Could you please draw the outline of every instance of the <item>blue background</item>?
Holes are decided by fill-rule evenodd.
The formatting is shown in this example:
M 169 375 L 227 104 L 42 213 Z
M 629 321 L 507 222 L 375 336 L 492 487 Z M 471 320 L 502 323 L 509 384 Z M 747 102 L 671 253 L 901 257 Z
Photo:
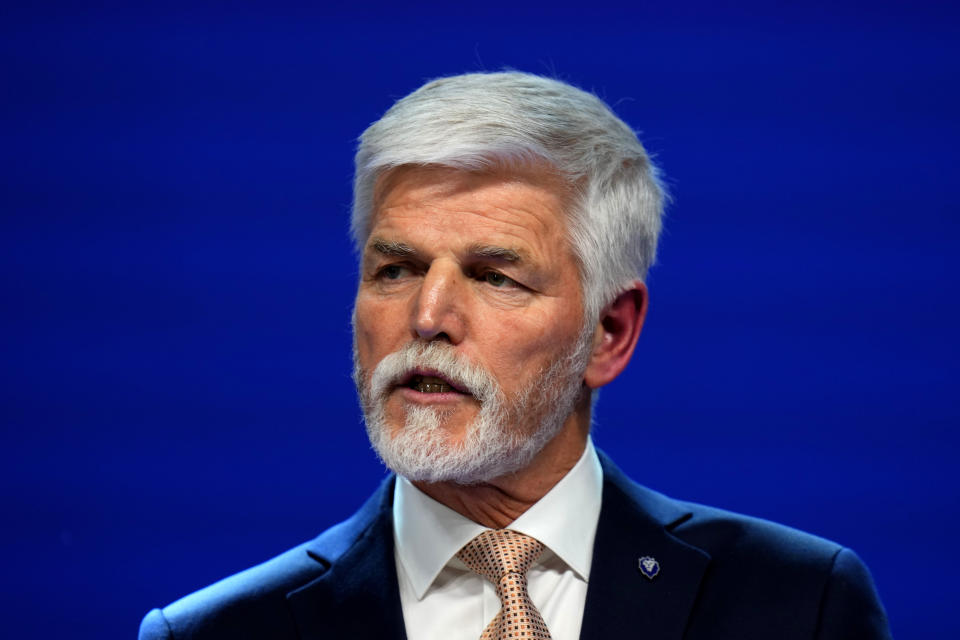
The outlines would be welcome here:
M 777 520 L 850 545 L 868 561 L 898 637 L 957 638 L 958 434 L 957 165 L 960 61 L 956 3 L 865 3 L 681 2 L 642 6 L 429 3 L 344 10 L 273 4 L 5 7 L 0 25 L 2 231 L 0 241 L 2 379 L 0 383 L 4 634 L 84 638 L 132 637 L 143 612 L 297 544 L 351 513 L 385 475 L 366 443 L 349 375 L 349 316 L 357 272 L 347 234 L 354 138 L 393 102 L 433 76 L 508 66 L 566 79 L 609 100 L 659 159 L 675 197 L 650 285 L 653 303 L 633 363 L 601 396 L 595 439 L 637 480 L 671 495 Z

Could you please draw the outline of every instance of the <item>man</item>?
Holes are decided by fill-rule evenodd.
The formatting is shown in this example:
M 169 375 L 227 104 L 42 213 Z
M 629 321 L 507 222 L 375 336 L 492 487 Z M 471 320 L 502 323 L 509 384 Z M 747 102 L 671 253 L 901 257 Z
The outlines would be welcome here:
M 470 74 L 433 81 L 401 100 L 363 134 L 357 155 L 352 229 L 361 258 L 361 274 L 354 311 L 355 377 L 372 445 L 395 473 L 353 517 L 298 548 L 147 615 L 140 638 L 554 638 L 889 638 L 885 617 L 866 568 L 853 553 L 833 543 L 773 524 L 667 498 L 630 482 L 589 440 L 593 392 L 618 376 L 630 360 L 648 307 L 644 277 L 654 258 L 664 197 L 655 169 L 633 132 L 596 97 L 554 80 L 520 73 Z

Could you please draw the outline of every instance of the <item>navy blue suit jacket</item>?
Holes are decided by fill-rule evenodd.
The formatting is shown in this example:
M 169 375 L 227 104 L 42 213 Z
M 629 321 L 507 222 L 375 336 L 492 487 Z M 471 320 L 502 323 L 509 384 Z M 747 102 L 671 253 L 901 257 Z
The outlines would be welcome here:
M 603 496 L 581 634 L 582 640 L 641 637 L 645 640 L 714 639 L 873 639 L 890 637 L 885 615 L 866 567 L 853 552 L 831 542 L 772 523 L 698 505 L 675 501 L 632 482 L 601 452 L 604 473 Z M 392 519 L 393 478 L 388 479 L 353 517 L 286 553 L 150 613 L 143 619 L 139 639 L 269 639 L 405 638 L 393 550 Z M 656 557 L 662 570 L 650 580 L 637 569 L 640 556 Z

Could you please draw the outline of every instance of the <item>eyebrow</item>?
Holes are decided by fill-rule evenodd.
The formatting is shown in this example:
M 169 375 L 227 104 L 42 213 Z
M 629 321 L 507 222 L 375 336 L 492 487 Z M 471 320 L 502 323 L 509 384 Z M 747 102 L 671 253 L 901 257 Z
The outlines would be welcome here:
M 516 250 L 507 248 L 489 245 L 479 245 L 475 244 L 468 247 L 468 251 L 469 255 L 476 257 L 502 260 L 508 262 L 513 263 L 522 261 L 522 254 Z
M 417 254 L 414 248 L 404 243 L 387 241 L 380 239 L 374 239 L 371 243 L 371 247 L 376 251 L 386 256 L 401 257 L 409 257 Z
M 471 257 L 501 260 L 512 263 L 523 262 L 522 254 L 518 250 L 492 245 L 473 244 L 468 247 L 467 252 Z M 418 252 L 412 247 L 402 242 L 389 241 L 377 238 L 371 241 L 371 248 L 382 255 L 394 257 L 408 257 L 415 256 Z

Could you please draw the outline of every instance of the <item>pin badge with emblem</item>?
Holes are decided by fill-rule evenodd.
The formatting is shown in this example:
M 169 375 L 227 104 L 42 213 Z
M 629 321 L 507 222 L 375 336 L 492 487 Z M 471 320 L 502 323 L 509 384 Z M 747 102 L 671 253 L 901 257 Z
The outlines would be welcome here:
M 639 569 L 642 574 L 650 580 L 652 580 L 660 573 L 660 566 L 658 562 L 655 558 L 648 556 L 639 558 Z

